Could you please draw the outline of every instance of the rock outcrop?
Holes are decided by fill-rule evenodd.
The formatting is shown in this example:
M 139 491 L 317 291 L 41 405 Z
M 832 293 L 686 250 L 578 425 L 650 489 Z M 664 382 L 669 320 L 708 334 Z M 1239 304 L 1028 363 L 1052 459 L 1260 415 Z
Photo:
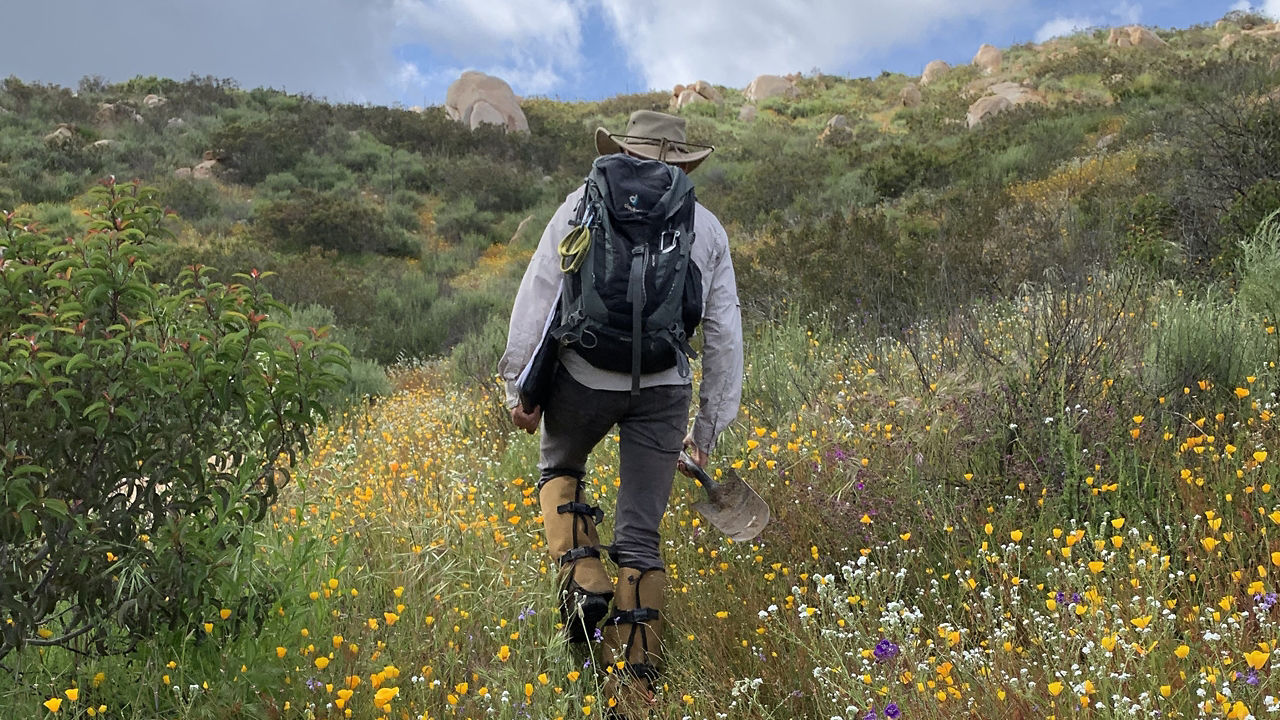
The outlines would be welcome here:
M 853 133 L 846 116 L 842 114 L 837 114 L 830 118 L 823 131 L 818 138 L 818 144 L 824 146 L 842 146 L 853 140 Z
M 920 85 L 923 87 L 935 81 L 952 68 L 946 61 L 938 59 L 930 62 L 926 65 L 921 76 Z
M 913 83 L 909 83 L 899 92 L 899 102 L 902 107 L 913 108 L 919 106 L 922 101 L 922 94 L 918 87 Z
M 1280 23 L 1270 23 L 1272 24 L 1263 25 L 1242 30 L 1244 35 L 1269 40 L 1280 39 Z
M 756 119 L 758 111 L 755 105 L 746 104 L 742 106 L 739 112 L 739 121 L 748 123 L 753 121 Z
M 1046 104 L 1046 100 L 1042 94 L 1032 87 L 1014 82 L 997 82 L 987 88 L 987 93 L 1004 97 L 1017 106 L 1028 104 Z
M 1108 36 L 1108 45 L 1119 47 L 1156 48 L 1166 47 L 1167 43 L 1152 31 L 1147 28 L 1137 25 L 1133 25 L 1111 29 Z
M 983 44 L 975 55 L 972 61 L 973 65 L 978 67 L 988 74 L 999 72 L 1001 68 L 1003 60 L 1003 55 L 1001 50 L 989 44 Z
M 230 163 L 230 157 L 223 153 L 208 150 L 203 153 L 201 162 L 190 168 L 177 168 L 174 173 L 174 178 L 187 178 L 204 180 L 213 179 L 220 179 L 229 180 L 233 179 L 237 173 Z
M 504 112 L 486 100 L 478 100 L 471 106 L 468 124 L 473 131 L 482 124 L 507 126 L 507 120 Z
M 153 108 L 161 107 L 167 104 L 167 98 L 154 94 L 149 94 L 144 98 L 143 103 L 144 107 Z
M 477 71 L 467 71 L 447 89 L 445 109 L 448 116 L 473 130 L 483 123 L 502 126 L 509 132 L 529 132 L 528 122 L 513 91 L 504 80 Z
M 972 129 L 979 126 L 988 119 L 1013 108 L 1015 104 L 1003 95 L 988 95 L 977 100 L 969 107 L 966 119 L 968 128 Z
M 775 75 L 760 75 L 749 84 L 744 93 L 747 100 L 756 102 L 773 97 L 785 97 L 792 98 L 798 96 L 798 91 L 793 82 L 787 78 Z
M 1246 38 L 1257 38 L 1263 40 L 1275 40 L 1280 39 L 1280 22 L 1242 29 L 1238 32 L 1228 32 L 1219 40 L 1218 47 L 1225 51 Z
M 690 85 L 677 84 L 673 89 L 669 104 L 673 108 L 678 108 L 698 102 L 710 102 L 718 105 L 724 102 L 722 94 L 716 88 L 706 81 L 700 80 Z
M 50 133 L 44 136 L 43 141 L 47 146 L 60 149 L 69 147 L 75 145 L 77 141 L 77 136 L 74 126 L 64 123 L 58 125 L 56 129 Z
M 96 121 L 103 125 L 114 125 L 132 123 L 142 123 L 143 119 L 134 108 L 123 102 L 109 103 L 100 103 L 96 115 Z

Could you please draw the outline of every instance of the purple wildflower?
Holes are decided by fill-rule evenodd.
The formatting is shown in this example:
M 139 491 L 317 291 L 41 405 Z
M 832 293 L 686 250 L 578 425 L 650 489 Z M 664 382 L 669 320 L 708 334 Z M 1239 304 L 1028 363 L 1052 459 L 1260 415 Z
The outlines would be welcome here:
M 873 651 L 873 655 L 876 660 L 881 662 L 889 660 L 895 657 L 899 654 L 900 650 L 899 646 L 886 638 L 882 638 L 876 645 Z
M 1257 671 L 1251 668 L 1245 680 L 1247 684 L 1256 686 L 1259 682 Z
M 901 713 L 900 709 L 896 704 L 891 702 L 885 707 L 884 716 L 890 720 L 895 720 L 900 717 Z
M 876 720 L 877 716 L 874 706 L 872 706 L 863 717 L 862 720 Z
M 312 677 L 306 680 L 305 684 L 308 689 L 314 691 L 324 687 L 324 683 Z

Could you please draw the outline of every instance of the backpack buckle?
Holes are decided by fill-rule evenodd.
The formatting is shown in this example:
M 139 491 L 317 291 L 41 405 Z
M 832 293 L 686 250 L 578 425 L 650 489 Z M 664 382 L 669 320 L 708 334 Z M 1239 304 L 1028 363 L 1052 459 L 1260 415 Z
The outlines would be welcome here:
M 679 240 L 682 232 L 678 229 L 669 229 L 660 234 L 659 241 L 659 253 L 664 254 L 668 253 L 676 249 L 679 245 Z M 668 245 L 668 238 L 671 239 Z

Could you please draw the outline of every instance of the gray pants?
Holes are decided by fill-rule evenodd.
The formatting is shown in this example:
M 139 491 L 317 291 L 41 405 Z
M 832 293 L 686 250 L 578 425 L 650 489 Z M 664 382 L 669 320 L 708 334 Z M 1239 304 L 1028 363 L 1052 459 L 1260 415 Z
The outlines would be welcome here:
M 543 413 L 540 471 L 543 479 L 564 475 L 583 478 L 590 450 L 617 425 L 620 437 L 620 484 L 615 513 L 613 557 L 618 565 L 643 570 L 664 568 L 659 549 L 659 526 L 669 500 L 678 456 L 685 436 L 692 392 L 690 385 L 672 385 L 643 388 L 636 397 L 628 391 L 595 390 L 579 383 L 561 367 Z

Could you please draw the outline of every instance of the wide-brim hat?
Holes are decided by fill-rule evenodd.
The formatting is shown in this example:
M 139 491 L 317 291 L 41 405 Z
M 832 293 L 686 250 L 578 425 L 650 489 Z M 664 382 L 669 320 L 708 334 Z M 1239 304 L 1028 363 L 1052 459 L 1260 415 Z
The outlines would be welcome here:
M 626 151 L 645 158 L 683 165 L 686 171 L 691 171 L 715 150 L 712 146 L 687 142 L 685 132 L 686 122 L 684 118 L 650 110 L 637 110 L 630 115 L 625 134 L 614 134 L 602 127 L 596 130 L 595 139 L 597 150 L 602 155 Z

